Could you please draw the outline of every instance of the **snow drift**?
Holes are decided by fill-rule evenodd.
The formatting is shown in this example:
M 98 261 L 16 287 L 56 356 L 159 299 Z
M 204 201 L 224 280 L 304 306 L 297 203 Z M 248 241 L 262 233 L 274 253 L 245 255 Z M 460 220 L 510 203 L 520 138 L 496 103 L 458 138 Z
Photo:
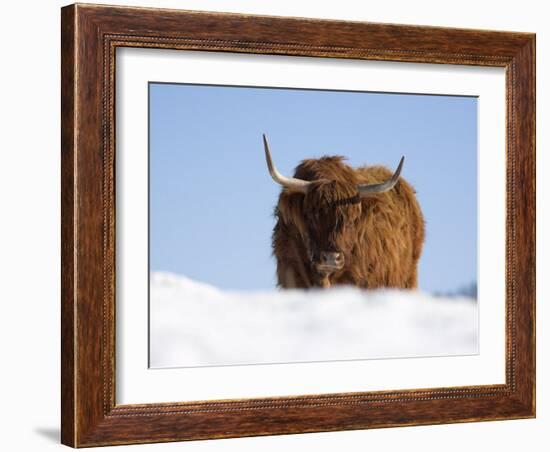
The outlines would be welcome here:
M 474 299 L 454 297 L 449 299 L 433 296 L 417 291 L 384 290 L 366 291 L 353 288 L 335 288 L 323 291 L 307 291 L 295 290 L 246 292 L 226 291 L 176 275 L 165 273 L 152 273 L 150 289 L 150 364 L 153 368 L 343 360 L 477 354 L 478 350 L 478 308 Z

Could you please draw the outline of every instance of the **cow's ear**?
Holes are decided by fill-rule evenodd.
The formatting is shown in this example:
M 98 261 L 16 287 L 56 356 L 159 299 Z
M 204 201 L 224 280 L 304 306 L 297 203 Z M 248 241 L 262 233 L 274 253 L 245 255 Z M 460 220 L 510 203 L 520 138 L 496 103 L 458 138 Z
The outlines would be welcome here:
M 276 217 L 285 224 L 288 224 L 288 219 L 287 221 L 288 213 L 288 197 L 283 194 L 281 194 L 279 202 L 275 210 Z
M 280 199 L 278 207 L 279 213 L 279 219 L 282 220 L 287 227 L 295 228 L 302 233 L 305 229 L 305 222 L 303 212 L 304 194 L 292 193 L 282 199 Z

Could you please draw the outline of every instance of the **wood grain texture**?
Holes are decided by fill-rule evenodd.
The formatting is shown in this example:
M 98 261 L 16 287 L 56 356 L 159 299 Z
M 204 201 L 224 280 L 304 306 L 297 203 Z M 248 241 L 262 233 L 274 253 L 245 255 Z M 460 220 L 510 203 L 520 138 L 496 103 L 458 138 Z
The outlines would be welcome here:
M 74 354 L 75 325 L 74 318 L 76 311 L 73 303 L 75 299 L 74 292 L 74 252 L 75 248 L 74 233 L 74 187 L 75 127 L 74 118 L 75 114 L 74 101 L 75 64 L 74 55 L 75 44 L 74 35 L 74 8 L 62 9 L 61 48 L 61 68 L 62 74 L 61 89 L 62 95 L 61 102 L 62 120 L 61 141 L 61 248 L 62 267 L 61 276 L 61 300 L 62 304 L 61 315 L 61 388 L 62 392 L 61 407 L 63 418 L 61 433 L 61 439 L 64 444 L 75 444 L 74 434 L 76 388 L 74 384 L 75 369 Z
M 337 430 L 534 417 L 535 413 L 535 36 L 531 34 L 272 17 L 77 4 L 62 8 L 62 430 L 62 443 L 76 447 Z M 506 284 L 506 385 L 411 390 L 206 402 L 135 405 L 115 405 L 115 142 L 114 99 L 116 48 L 126 46 L 228 52 L 255 53 L 506 67 L 507 146 Z

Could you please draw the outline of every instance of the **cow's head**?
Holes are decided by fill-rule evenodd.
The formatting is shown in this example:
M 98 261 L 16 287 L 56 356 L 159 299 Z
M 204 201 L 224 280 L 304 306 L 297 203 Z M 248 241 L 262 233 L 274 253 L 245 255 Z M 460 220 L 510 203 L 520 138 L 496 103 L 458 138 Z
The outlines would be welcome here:
M 357 236 L 355 229 L 361 214 L 361 199 L 391 190 L 398 182 L 404 160 L 403 156 L 392 177 L 383 183 L 371 184 L 357 184 L 352 181 L 348 182 L 340 180 L 304 180 L 293 177 L 286 177 L 279 173 L 272 160 L 266 136 L 263 135 L 265 155 L 269 172 L 274 181 L 282 186 L 288 191 L 302 193 L 301 209 L 296 209 L 294 205 L 279 206 L 279 208 L 287 208 L 293 212 L 284 212 L 288 217 L 292 217 L 292 222 L 298 230 L 309 259 L 309 263 L 317 279 L 315 284 L 324 287 L 330 287 L 330 276 L 343 270 L 346 264 Z

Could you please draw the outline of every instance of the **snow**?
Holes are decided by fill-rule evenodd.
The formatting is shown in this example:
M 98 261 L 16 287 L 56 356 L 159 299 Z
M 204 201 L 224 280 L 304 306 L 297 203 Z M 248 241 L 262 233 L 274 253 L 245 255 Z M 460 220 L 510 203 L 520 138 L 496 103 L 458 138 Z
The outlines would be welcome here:
M 227 291 L 177 275 L 166 273 L 152 273 L 150 289 L 150 364 L 152 368 L 303 362 L 341 360 L 464 355 L 478 354 L 478 310 L 476 301 L 465 297 L 442 298 L 417 291 L 389 290 L 367 291 L 349 287 L 320 290 Z

